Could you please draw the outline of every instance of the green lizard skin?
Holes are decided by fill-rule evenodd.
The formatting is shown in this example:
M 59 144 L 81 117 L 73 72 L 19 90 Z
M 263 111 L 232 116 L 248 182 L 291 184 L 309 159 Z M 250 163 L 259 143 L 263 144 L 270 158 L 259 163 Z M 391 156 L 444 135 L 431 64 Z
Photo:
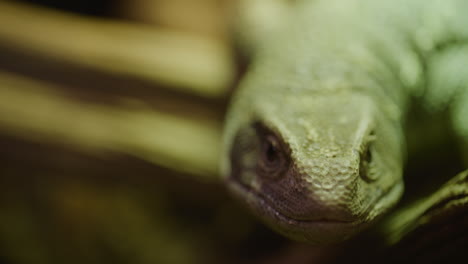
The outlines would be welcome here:
M 383 214 L 396 205 L 404 190 L 402 171 L 406 156 L 406 145 L 403 126 L 413 97 L 422 100 L 429 111 L 448 110 L 462 149 L 466 156 L 468 144 L 468 0 L 311 0 L 298 2 L 279 30 L 258 46 L 248 72 L 235 93 L 226 118 L 222 172 L 230 190 L 267 224 L 287 237 L 315 244 L 336 243 L 347 239 L 376 222 Z

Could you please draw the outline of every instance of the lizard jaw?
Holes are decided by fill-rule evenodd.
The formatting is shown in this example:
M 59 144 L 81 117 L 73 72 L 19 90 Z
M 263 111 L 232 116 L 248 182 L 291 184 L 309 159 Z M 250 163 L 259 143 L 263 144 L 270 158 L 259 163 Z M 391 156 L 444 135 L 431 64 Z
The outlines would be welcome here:
M 331 244 L 340 242 L 348 239 L 368 226 L 375 222 L 375 215 L 381 215 L 372 211 L 376 207 L 384 211 L 390 207 L 386 201 L 388 198 L 401 193 L 403 188 L 403 184 L 396 184 L 386 191 L 377 196 L 367 210 L 368 217 L 359 218 L 354 220 L 347 220 L 325 217 L 311 220 L 303 219 L 299 219 L 286 215 L 275 208 L 274 204 L 272 204 L 261 194 L 248 186 L 234 180 L 229 180 L 229 185 L 232 192 L 243 197 L 243 201 L 250 207 L 252 211 L 264 221 L 270 227 L 280 233 L 294 240 L 306 242 L 312 244 Z
M 231 180 L 229 184 L 231 191 L 237 195 L 243 197 L 242 201 L 258 216 L 268 225 L 273 229 L 282 234 L 292 239 L 307 242 L 313 244 L 328 244 L 343 241 L 355 233 L 350 230 L 356 230 L 363 223 L 358 220 L 352 221 L 327 218 L 323 218 L 311 220 L 301 219 L 296 219 L 278 211 L 262 194 L 238 182 Z

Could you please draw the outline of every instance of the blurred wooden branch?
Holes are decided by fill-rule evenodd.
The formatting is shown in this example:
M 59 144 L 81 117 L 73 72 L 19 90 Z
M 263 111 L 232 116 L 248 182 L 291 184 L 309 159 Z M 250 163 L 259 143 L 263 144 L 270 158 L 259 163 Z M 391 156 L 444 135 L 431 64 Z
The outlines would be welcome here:
M 161 166 L 186 173 L 214 178 L 217 173 L 221 120 L 220 107 L 234 76 L 233 60 L 227 44 L 192 34 L 159 29 L 150 26 L 82 16 L 1 0 L 0 5 L 0 105 L 0 126 L 2 133 L 13 134 L 24 139 L 67 146 L 71 148 L 95 152 L 111 151 L 132 155 Z M 92 100 L 84 100 L 80 97 L 83 93 Z
M 217 167 L 220 138 L 220 123 L 214 120 L 190 117 L 184 117 L 156 111 L 142 104 L 116 105 L 112 106 L 89 103 L 73 99 L 60 92 L 60 87 L 14 75 L 0 72 L 0 128 L 4 131 L 26 138 L 57 144 L 64 144 L 73 148 L 89 151 L 98 152 L 113 151 L 132 155 L 159 165 L 183 172 L 210 177 L 217 175 Z
M 38 8 L 6 1 L 0 1 L 0 42 L 28 52 L 38 53 L 52 58 L 102 71 L 126 75 L 169 86 L 187 93 L 216 98 L 225 95 L 227 89 L 233 78 L 233 65 L 230 52 L 227 46 L 219 41 L 215 41 L 195 35 L 184 34 L 142 25 L 80 16 Z
M 119 15 L 128 18 L 150 24 L 168 27 L 178 31 L 193 32 L 210 38 L 225 39 L 229 37 L 229 26 L 230 20 L 225 18 L 229 17 L 232 7 L 239 0 L 145 0 L 119 0 L 116 10 Z

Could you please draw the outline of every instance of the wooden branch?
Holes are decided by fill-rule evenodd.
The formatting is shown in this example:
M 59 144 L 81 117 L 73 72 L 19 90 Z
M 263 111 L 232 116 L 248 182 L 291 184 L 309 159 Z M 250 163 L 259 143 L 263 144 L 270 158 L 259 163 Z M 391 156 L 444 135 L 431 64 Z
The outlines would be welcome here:
M 116 105 L 106 105 L 76 100 L 66 95 L 61 88 L 50 84 L 0 72 L 0 128 L 3 132 L 12 134 L 26 139 L 35 140 L 46 143 L 61 144 L 74 149 L 96 153 L 103 153 L 107 151 L 128 154 L 177 171 L 203 176 L 207 179 L 216 179 L 219 151 L 221 123 L 215 120 L 192 116 L 178 115 L 154 110 L 143 103 L 135 103 Z

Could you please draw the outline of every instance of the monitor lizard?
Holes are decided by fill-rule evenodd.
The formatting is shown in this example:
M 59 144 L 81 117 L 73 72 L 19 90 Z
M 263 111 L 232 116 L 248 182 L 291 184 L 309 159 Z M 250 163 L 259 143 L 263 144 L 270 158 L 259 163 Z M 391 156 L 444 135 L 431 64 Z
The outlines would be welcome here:
M 372 226 L 383 215 L 396 205 L 404 191 L 403 170 L 407 157 L 404 127 L 413 97 L 423 101 L 425 109 L 432 112 L 448 110 L 461 150 L 467 161 L 468 149 L 468 14 L 468 0 L 304 0 L 297 1 L 280 27 L 261 42 L 255 50 L 251 64 L 233 97 L 226 118 L 223 143 L 222 174 L 230 190 L 268 225 L 287 237 L 319 245 L 343 241 Z M 411 207 L 392 220 L 387 228 L 400 228 L 406 223 L 420 219 L 422 214 L 443 201 L 457 200 L 466 206 L 468 197 L 466 174 L 462 173 L 430 197 Z

